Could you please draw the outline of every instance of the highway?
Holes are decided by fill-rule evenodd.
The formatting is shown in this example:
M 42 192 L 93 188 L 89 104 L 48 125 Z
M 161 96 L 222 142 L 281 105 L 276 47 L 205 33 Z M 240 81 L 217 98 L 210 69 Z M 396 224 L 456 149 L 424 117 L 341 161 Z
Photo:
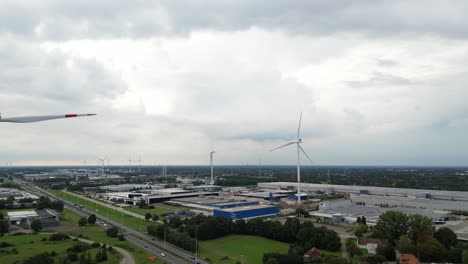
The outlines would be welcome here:
M 81 216 L 86 217 L 91 214 L 95 214 L 99 220 L 96 223 L 104 228 L 109 228 L 109 225 L 117 227 L 126 234 L 126 240 L 146 251 L 158 257 L 157 258 L 168 263 L 174 264 L 193 263 L 198 263 L 209 264 L 208 262 L 201 260 L 196 260 L 193 254 L 187 251 L 183 250 L 163 241 L 162 241 L 124 225 L 117 222 L 100 214 L 89 210 L 85 208 L 80 208 L 72 203 L 47 191 L 34 185 L 31 185 L 21 180 L 14 178 L 17 182 L 26 188 L 32 188 L 34 192 L 39 192 L 55 199 L 63 201 L 66 208 Z M 164 258 L 161 254 L 164 253 Z

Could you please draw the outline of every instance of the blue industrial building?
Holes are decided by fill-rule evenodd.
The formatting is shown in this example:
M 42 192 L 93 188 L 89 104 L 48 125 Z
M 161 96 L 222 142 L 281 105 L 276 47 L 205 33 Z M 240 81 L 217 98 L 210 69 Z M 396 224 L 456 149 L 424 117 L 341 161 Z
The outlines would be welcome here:
M 259 204 L 258 201 L 249 201 L 247 202 L 231 202 L 212 204 L 207 204 L 210 206 L 216 207 L 222 209 L 227 208 L 231 208 L 245 206 L 257 205 Z
M 292 200 L 297 201 L 298 199 L 298 198 L 297 194 L 292 194 L 288 197 Z M 300 196 L 301 196 L 301 200 L 306 200 L 308 199 L 308 195 L 304 193 L 301 193 Z
M 261 217 L 273 216 L 279 214 L 279 208 L 275 206 L 257 205 L 252 206 L 246 206 L 230 208 L 220 209 L 214 209 L 214 216 L 220 216 L 232 219 L 233 220 L 245 219 L 249 219 Z

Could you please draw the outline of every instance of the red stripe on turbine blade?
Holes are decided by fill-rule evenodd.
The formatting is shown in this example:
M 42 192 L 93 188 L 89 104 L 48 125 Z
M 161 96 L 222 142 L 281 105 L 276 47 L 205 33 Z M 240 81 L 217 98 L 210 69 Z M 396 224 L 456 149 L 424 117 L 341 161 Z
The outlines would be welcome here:
M 67 114 L 66 113 L 65 118 L 77 117 L 77 114 Z

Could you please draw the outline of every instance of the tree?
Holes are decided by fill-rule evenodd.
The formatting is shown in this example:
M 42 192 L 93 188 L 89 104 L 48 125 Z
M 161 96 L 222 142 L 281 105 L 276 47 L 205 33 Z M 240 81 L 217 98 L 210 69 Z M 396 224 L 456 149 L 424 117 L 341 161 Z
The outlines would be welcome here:
M 273 258 L 271 257 L 269 258 L 265 261 L 262 263 L 267 264 L 280 264 L 276 258 Z
M 114 227 L 110 227 L 109 230 L 108 228 L 106 232 L 108 236 L 113 237 L 117 237 L 117 236 L 119 232 L 119 231 L 116 227 L 112 226 Z
M 462 255 L 463 249 L 461 248 L 454 247 L 449 250 L 447 260 L 451 263 L 462 263 Z
M 406 235 L 402 235 L 397 243 L 397 248 L 401 254 L 411 253 L 412 254 L 416 254 L 416 248 L 414 244 L 412 242 L 410 238 Z
M 88 217 L 87 222 L 90 224 L 95 224 L 95 223 L 97 219 L 95 214 L 92 214 Z
M 348 264 L 348 263 L 347 259 L 340 256 L 326 255 L 326 256 L 322 258 L 322 263 L 327 264 Z
M 64 203 L 61 201 L 59 200 L 55 200 L 57 201 L 50 202 L 50 208 L 55 210 L 59 212 L 62 212 L 64 209 Z
M 464 250 L 462 254 L 462 263 L 464 264 L 468 264 L 468 250 Z
M 362 216 L 361 219 L 361 224 L 366 225 L 367 225 L 367 221 L 365 216 Z
M 36 205 L 36 209 L 39 210 L 47 208 L 50 208 L 50 204 L 51 202 L 49 198 L 50 197 L 42 196 L 39 199 L 39 200 Z
M 358 237 L 362 237 L 364 233 L 366 233 L 368 230 L 368 226 L 363 224 L 358 224 L 360 225 L 356 228 L 355 232 L 355 236 Z
M 301 207 L 300 207 L 296 209 L 296 215 L 300 217 L 308 217 L 310 216 L 308 212 L 306 211 Z
M 382 256 L 388 261 L 395 261 L 396 259 L 396 254 L 395 249 L 391 244 L 385 245 L 381 244 L 377 246 L 376 251 L 377 254 Z
M 31 257 L 22 263 L 27 264 L 52 264 L 54 263 L 54 259 L 46 252 L 36 255 Z
M 0 234 L 3 234 L 8 233 L 9 229 L 9 222 L 7 220 L 1 219 L 0 220 Z
M 457 244 L 457 237 L 455 233 L 450 229 L 446 227 L 442 227 L 434 233 L 434 238 L 436 239 L 443 245 L 448 249 L 449 249 Z
M 153 222 L 154 220 L 155 222 L 159 220 L 159 216 L 157 214 L 153 214 L 152 218 Z
M 432 234 L 434 229 L 432 225 L 432 220 L 429 218 L 421 215 L 416 214 L 408 216 L 408 234 L 410 238 L 414 241 L 418 240 L 420 235 L 424 232 L 430 232 L 432 236 Z
M 81 217 L 83 218 L 80 218 L 78 222 L 79 226 L 85 226 L 88 222 L 87 218 L 85 217 Z
M 354 242 L 346 245 L 346 249 L 347 253 L 349 253 L 351 257 L 357 256 L 361 256 L 362 254 L 362 253 L 359 247 Z
M 146 207 L 146 203 L 145 200 L 141 199 L 138 203 L 138 207 L 141 208 L 145 208 Z
M 106 244 L 103 244 L 102 251 L 102 256 L 101 254 L 102 260 L 102 261 L 106 261 L 108 259 L 107 252 L 107 248 Z
M 379 255 L 369 255 L 364 258 L 364 259 L 367 264 L 380 264 L 384 262 L 385 260 L 385 258 L 383 256 Z
M 390 243 L 394 243 L 399 237 L 406 234 L 408 230 L 407 221 L 408 217 L 404 214 L 400 212 L 396 211 L 388 211 L 381 215 L 380 215 L 379 219 L 374 229 L 375 235 L 382 238 L 388 239 Z
M 152 218 L 152 217 L 151 213 L 146 213 L 145 216 L 145 220 L 147 221 Z
M 177 217 L 172 217 L 171 219 L 170 217 L 169 223 L 169 227 L 174 228 L 174 229 L 179 227 L 180 225 L 181 227 L 182 221 Z M 212 222 L 216 225 L 214 226 L 217 227 L 216 224 L 223 224 L 220 222 L 214 221 Z
M 6 200 L 7 206 L 9 208 L 13 208 L 15 197 L 11 195 L 12 196 L 8 196 Z
M 39 232 L 42 228 L 42 222 L 38 219 L 36 219 L 32 221 L 30 225 L 30 228 L 36 232 Z
M 434 238 L 430 238 L 428 239 L 420 239 L 417 244 L 417 249 L 419 257 L 422 263 L 423 262 L 440 262 L 447 258 L 447 252 L 446 248 L 435 239 Z

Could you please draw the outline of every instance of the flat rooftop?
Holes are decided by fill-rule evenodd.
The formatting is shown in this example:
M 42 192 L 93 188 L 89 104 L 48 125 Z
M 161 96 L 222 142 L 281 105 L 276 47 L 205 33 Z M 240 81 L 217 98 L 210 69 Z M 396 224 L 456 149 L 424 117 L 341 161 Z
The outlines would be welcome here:
M 186 192 L 188 193 L 170 194 L 152 194 L 145 197 L 149 199 L 154 198 L 170 198 L 175 197 L 194 196 L 198 196 L 209 195 L 218 194 L 218 192 Z M 193 197 L 190 199 L 195 198 L 197 197 Z
M 424 197 L 428 194 L 435 198 L 448 199 L 453 198 L 455 199 L 468 200 L 468 192 L 421 189 L 392 188 L 388 187 L 363 186 L 343 185 L 324 184 L 306 183 L 301 183 L 301 190 L 306 191 L 315 191 L 319 190 L 323 191 L 340 192 L 360 194 L 362 191 L 366 191 L 370 194 L 393 196 L 403 196 Z M 298 184 L 293 182 L 270 182 L 266 183 L 259 183 L 256 185 L 260 188 L 285 189 L 296 189 Z
M 37 216 L 37 213 L 35 211 L 31 210 L 28 210 L 24 211 L 17 211 L 7 212 L 7 215 L 9 218 L 14 217 L 24 217 L 33 216 Z
M 216 210 L 230 212 L 236 212 L 250 210 L 266 208 L 274 207 L 276 206 L 265 205 L 257 204 L 259 205 L 241 206 L 231 208 L 215 209 Z
M 333 215 L 334 214 L 339 214 L 344 216 L 351 217 L 365 216 L 367 220 L 377 221 L 380 215 L 388 211 L 398 211 L 408 215 L 417 214 L 425 216 L 434 220 L 438 220 L 447 216 L 450 212 L 434 210 L 427 210 L 415 208 L 395 207 L 384 208 L 376 206 L 358 205 L 352 205 L 350 206 L 346 206 L 327 209 L 323 209 L 317 212 L 317 213 Z

